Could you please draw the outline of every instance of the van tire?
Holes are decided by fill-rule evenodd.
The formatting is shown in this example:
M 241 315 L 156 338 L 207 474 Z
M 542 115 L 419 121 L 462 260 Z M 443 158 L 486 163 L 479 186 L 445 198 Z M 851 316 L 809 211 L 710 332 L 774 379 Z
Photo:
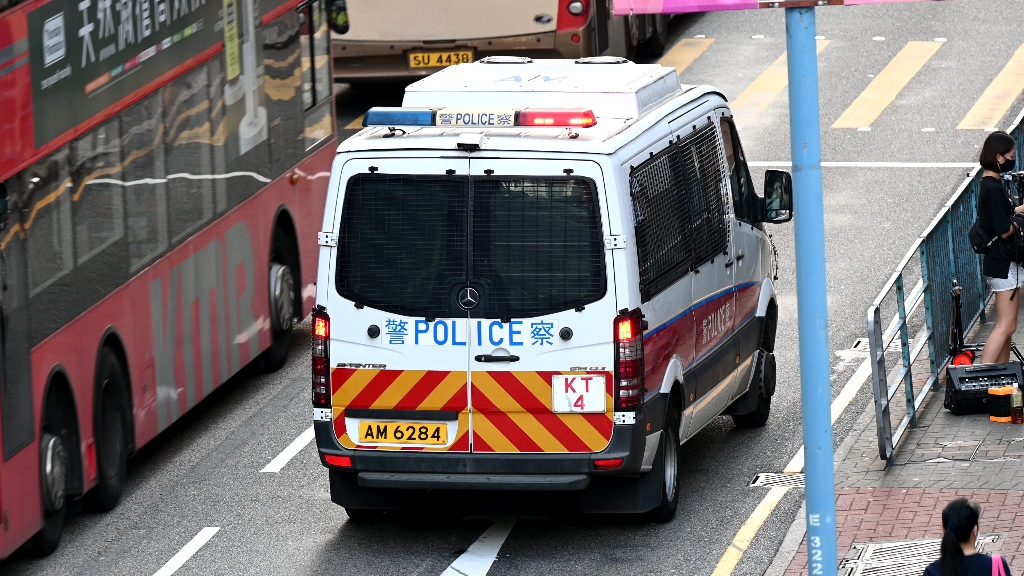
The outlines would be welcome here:
M 661 489 L 661 498 L 658 506 L 646 513 L 647 520 L 658 523 L 667 523 L 673 519 L 678 508 L 679 492 L 679 456 L 680 446 L 679 437 L 680 415 L 681 411 L 676 401 L 677 394 L 672 394 L 663 430 L 658 454 L 652 473 L 660 472 L 663 476 L 660 483 Z
M 97 373 L 98 398 L 95 426 L 95 440 L 97 471 L 97 484 L 93 490 L 93 500 L 102 511 L 109 511 L 116 507 L 122 495 L 126 477 L 128 450 L 127 433 L 128 411 L 125 393 L 128 384 L 121 365 L 115 354 L 110 349 L 104 349 L 100 357 Z
M 291 281 L 291 297 L 285 302 L 291 310 L 289 319 L 282 318 L 276 322 L 286 324 L 282 328 L 272 329 L 272 345 L 262 354 L 260 368 L 265 372 L 275 372 L 284 366 L 287 361 L 293 338 L 296 294 L 296 286 L 295 273 L 298 269 L 297 262 L 297 251 L 290 233 L 280 226 L 275 229 L 268 272 L 268 279 L 273 283 L 278 275 L 283 275 Z M 274 309 L 274 298 L 271 292 L 268 300 L 271 306 L 270 314 L 282 314 L 280 310 Z M 268 286 L 268 290 L 273 290 L 272 286 Z
M 768 420 L 770 415 L 772 397 L 774 393 L 776 381 L 776 365 L 774 353 L 764 353 L 764 358 L 758 367 L 760 374 L 757 379 L 759 390 L 757 405 L 756 409 L 748 414 L 732 415 L 735 425 L 742 428 L 755 428 L 764 426 Z

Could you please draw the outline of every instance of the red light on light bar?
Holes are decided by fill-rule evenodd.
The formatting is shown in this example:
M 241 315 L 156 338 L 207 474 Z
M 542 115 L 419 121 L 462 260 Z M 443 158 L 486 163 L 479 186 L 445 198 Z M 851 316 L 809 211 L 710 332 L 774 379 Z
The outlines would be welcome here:
M 579 109 L 526 109 L 518 112 L 518 126 L 571 127 L 587 128 L 596 125 L 596 118 L 591 110 Z
M 351 457 L 347 456 L 339 456 L 327 454 L 324 454 L 324 459 L 327 464 L 332 466 L 348 468 L 352 468 Z
M 593 462 L 593 466 L 595 470 L 614 470 L 619 468 L 623 465 L 624 459 L 622 458 L 613 459 L 595 460 Z

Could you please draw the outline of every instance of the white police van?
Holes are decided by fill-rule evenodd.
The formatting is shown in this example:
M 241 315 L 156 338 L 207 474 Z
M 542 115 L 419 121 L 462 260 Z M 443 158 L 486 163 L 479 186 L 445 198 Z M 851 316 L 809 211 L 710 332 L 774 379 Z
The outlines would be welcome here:
M 727 413 L 741 427 L 762 426 L 768 418 L 775 380 L 776 305 L 773 250 L 762 224 L 791 219 L 791 181 L 787 172 L 767 172 L 767 200 L 755 191 L 726 99 L 711 87 L 681 86 L 673 69 L 612 58 L 538 61 L 497 57 L 446 69 L 408 86 L 401 108 L 373 108 L 365 114 L 365 129 L 341 144 L 331 175 L 323 225 L 313 329 L 313 398 L 316 439 L 322 463 L 329 469 L 332 500 L 357 519 L 413 502 L 430 490 L 540 490 L 570 493 L 583 511 L 645 513 L 664 522 L 674 515 L 678 497 L 678 446 L 717 416 Z

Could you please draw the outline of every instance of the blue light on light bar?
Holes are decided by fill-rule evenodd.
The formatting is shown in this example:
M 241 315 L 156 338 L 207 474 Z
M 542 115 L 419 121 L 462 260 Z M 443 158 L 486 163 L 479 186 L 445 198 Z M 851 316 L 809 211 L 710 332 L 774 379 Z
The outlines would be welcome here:
M 435 121 L 435 111 L 427 108 L 378 107 L 373 107 L 365 113 L 363 120 L 363 127 L 374 126 L 433 126 Z

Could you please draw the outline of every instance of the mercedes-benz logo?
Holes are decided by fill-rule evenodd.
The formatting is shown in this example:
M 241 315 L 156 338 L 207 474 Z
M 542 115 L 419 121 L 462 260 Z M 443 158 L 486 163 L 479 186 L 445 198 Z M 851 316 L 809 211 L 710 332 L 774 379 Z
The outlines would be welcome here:
M 471 287 L 465 287 L 459 292 L 458 302 L 463 309 L 468 310 L 475 308 L 478 304 L 480 299 L 478 291 Z

